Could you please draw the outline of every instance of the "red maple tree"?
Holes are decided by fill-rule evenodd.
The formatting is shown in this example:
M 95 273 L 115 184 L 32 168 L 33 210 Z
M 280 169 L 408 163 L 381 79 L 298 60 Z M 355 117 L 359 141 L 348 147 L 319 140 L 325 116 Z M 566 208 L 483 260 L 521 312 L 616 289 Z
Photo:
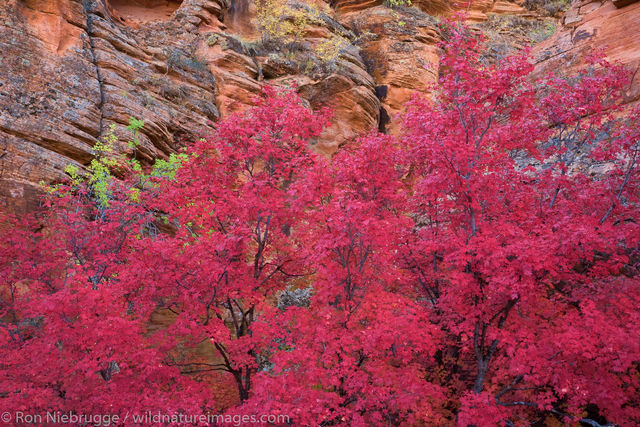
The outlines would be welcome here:
M 548 76 L 534 84 L 526 53 L 488 64 L 481 43 L 464 28 L 449 22 L 443 51 L 441 80 L 433 99 L 415 99 L 407 107 L 400 136 L 368 134 L 342 148 L 330 161 L 309 149 L 328 122 L 328 111 L 312 112 L 291 92 L 267 88 L 255 107 L 220 122 L 215 132 L 189 147 L 172 166 L 143 172 L 120 165 L 121 180 L 109 179 L 107 193 L 91 179 L 58 187 L 39 220 L 2 218 L 11 233 L 0 245 L 0 410 L 127 414 L 158 410 L 167 414 L 207 414 L 222 410 L 231 415 L 279 413 L 302 425 L 484 425 L 552 422 L 635 425 L 640 421 L 638 401 L 640 374 L 640 293 L 638 277 L 640 109 L 626 113 L 618 107 L 629 75 L 595 55 L 575 77 Z M 164 326 L 150 328 L 149 318 L 163 314 Z
M 637 258 L 638 238 L 638 110 L 626 119 L 613 120 L 628 76 L 623 70 L 595 57 L 580 74 L 569 78 L 549 76 L 536 88 L 527 81 L 532 68 L 525 55 L 508 58 L 496 65 L 485 64 L 478 41 L 455 29 L 443 57 L 444 74 L 436 101 L 417 100 L 410 106 L 404 122 L 406 144 L 415 182 L 409 201 L 416 226 L 410 230 L 401 256 L 422 290 L 436 322 L 447 336 L 441 361 L 454 396 L 460 399 L 459 423 L 485 425 L 501 421 L 510 425 L 551 414 L 566 422 L 578 422 L 586 406 L 594 403 L 605 418 L 633 424 L 638 418 L 638 340 L 634 339 L 638 325 L 639 281 L 629 269 Z

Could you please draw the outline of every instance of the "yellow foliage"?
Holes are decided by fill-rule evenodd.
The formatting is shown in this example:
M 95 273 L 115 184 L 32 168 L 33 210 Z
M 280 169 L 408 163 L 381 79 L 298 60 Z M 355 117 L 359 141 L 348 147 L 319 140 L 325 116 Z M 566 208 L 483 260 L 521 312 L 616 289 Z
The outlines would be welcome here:
M 318 44 L 315 49 L 316 56 L 323 64 L 334 65 L 337 61 L 341 53 L 351 44 L 343 37 L 334 35 L 334 36 Z
M 318 6 L 294 0 L 255 0 L 257 12 L 257 25 L 263 41 L 268 42 L 275 42 L 289 49 L 289 59 L 294 59 L 297 53 L 293 50 L 292 43 L 303 41 L 305 34 L 312 25 L 324 25 L 323 14 Z M 312 57 L 307 59 L 305 70 L 307 72 L 314 68 L 314 62 L 332 68 L 337 64 L 340 55 L 350 44 L 346 34 L 341 32 L 317 43 L 312 51 Z
M 407 6 L 411 6 L 412 4 L 411 0 L 387 0 L 387 2 L 390 7 Z
M 317 21 L 319 15 L 319 11 L 316 6 L 297 4 L 293 4 L 285 0 L 256 0 L 258 25 L 260 31 L 263 39 L 277 41 L 283 43 L 287 43 L 299 41 L 311 24 Z

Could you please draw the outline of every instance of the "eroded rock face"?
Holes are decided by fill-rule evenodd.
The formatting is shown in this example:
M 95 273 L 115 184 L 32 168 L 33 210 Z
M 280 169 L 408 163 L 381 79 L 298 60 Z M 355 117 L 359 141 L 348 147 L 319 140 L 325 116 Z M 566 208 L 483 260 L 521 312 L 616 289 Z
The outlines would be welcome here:
M 379 131 L 394 131 L 397 120 L 393 120 L 402 109 L 405 103 L 416 93 L 428 94 L 437 80 L 440 34 L 437 28 L 436 18 L 415 8 L 401 8 L 393 10 L 383 6 L 377 6 L 342 15 L 342 18 L 347 25 L 359 34 L 368 35 L 361 46 L 361 55 L 368 71 L 376 83 L 376 94 L 382 103 L 380 112 Z
M 260 90 L 260 85 L 267 84 L 283 87 L 295 87 L 300 95 L 313 107 L 330 106 L 334 114 L 331 127 L 325 130 L 318 141 L 313 142 L 315 149 L 330 156 L 346 141 L 377 126 L 379 116 L 380 102 L 375 93 L 375 82 L 368 72 L 358 49 L 356 37 L 350 29 L 339 22 L 336 12 L 322 1 L 291 2 L 300 7 L 312 5 L 315 21 L 306 30 L 301 39 L 285 45 L 262 40 L 255 26 L 255 9 L 251 1 L 241 0 L 240 4 L 234 3 L 224 21 L 227 27 L 223 33 L 211 33 L 208 38 L 207 56 L 211 61 L 213 73 L 219 77 L 220 95 L 218 99 L 223 116 L 242 110 L 252 103 L 252 99 Z M 322 61 L 314 51 L 318 45 L 338 36 L 344 41 L 339 58 L 329 61 Z
M 427 94 L 437 82 L 439 33 L 435 16 L 448 16 L 460 7 L 450 0 L 413 0 L 414 7 L 397 7 L 392 10 L 380 0 L 290 0 L 302 7 L 316 7 L 319 17 L 294 45 L 287 47 L 263 41 L 255 26 L 256 10 L 254 0 L 5 0 L 0 11 L 0 47 L 3 53 L 0 64 L 0 209 L 16 212 L 30 211 L 37 207 L 40 181 L 53 182 L 63 179 L 66 165 L 84 166 L 91 161 L 94 142 L 112 131 L 120 138 L 119 152 L 128 152 L 127 141 L 131 136 L 126 129 L 130 116 L 145 121 L 136 157 L 147 162 L 164 157 L 204 132 L 210 132 L 212 122 L 250 106 L 264 84 L 294 87 L 311 106 L 329 105 L 336 111 L 332 125 L 313 146 L 329 156 L 356 135 L 375 129 L 390 132 L 396 131 L 394 117 L 414 93 Z M 468 11 L 471 22 L 484 21 L 490 14 L 528 15 L 520 0 L 475 0 Z M 345 42 L 338 59 L 320 65 L 312 53 L 317 46 L 339 35 Z
M 317 144 L 319 150 L 331 154 L 346 140 L 377 125 L 380 107 L 373 80 L 367 72 L 356 47 L 346 49 L 335 69 L 304 72 L 299 63 L 287 66 L 283 51 L 257 53 L 246 49 L 244 43 L 251 40 L 252 9 L 242 0 L 57 0 L 7 0 L 0 10 L 0 48 L 3 53 L 0 64 L 0 208 L 15 212 L 31 211 L 37 206 L 40 181 L 53 182 L 63 179 L 66 165 L 84 166 L 90 162 L 94 143 L 113 129 L 122 142 L 118 150 L 126 153 L 129 135 L 125 128 L 132 116 L 145 122 L 136 156 L 147 161 L 164 156 L 178 148 L 182 141 L 192 140 L 202 132 L 210 131 L 210 124 L 224 115 L 246 108 L 259 93 L 262 84 L 290 85 L 296 83 L 301 93 L 312 105 L 329 104 L 336 108 L 334 124 Z M 304 42 L 311 45 L 341 29 L 328 5 L 321 2 L 328 9 L 327 24 L 314 29 Z
M 32 185 L 40 180 L 58 177 L 71 158 L 84 163 L 90 159 L 90 149 L 100 121 L 100 90 L 85 29 L 86 21 L 82 19 L 82 6 L 66 4 L 60 1 L 40 2 L 36 1 L 10 2 L 0 10 L 0 48 L 2 52 L 0 69 L 0 197 L 14 209 L 32 209 L 36 192 Z
M 626 102 L 630 105 L 637 104 L 640 100 L 640 30 L 640 4 L 637 0 L 615 1 L 574 0 L 563 20 L 563 24 L 552 37 L 535 47 L 536 73 L 540 75 L 553 71 L 570 72 L 584 65 L 585 57 L 597 49 L 603 49 L 609 60 L 618 61 L 633 72 L 633 80 L 627 92 Z
M 105 3 L 110 14 L 114 18 L 127 25 L 136 26 L 143 25 L 148 22 L 161 21 L 166 21 L 170 19 L 173 14 L 182 4 L 182 0 L 106 0 Z
M 468 15 L 467 20 L 472 23 L 479 23 L 487 20 L 491 14 L 504 15 L 517 15 L 535 17 L 535 14 L 534 14 L 522 6 L 524 0 L 509 1 L 507 0 L 473 0 L 469 6 L 465 8 Z M 463 2 L 459 2 L 459 7 L 465 7 L 467 3 Z
M 207 64 L 197 56 L 197 25 L 216 21 L 223 8 L 213 0 L 192 1 L 180 8 L 191 13 L 160 18 L 130 26 L 113 11 L 112 6 L 123 2 L 106 3 L 96 0 L 8 0 L 0 10 L 0 49 L 3 53 L 0 71 L 0 208 L 18 212 L 33 209 L 37 203 L 40 181 L 50 182 L 62 179 L 67 164 L 86 165 L 92 157 L 92 145 L 113 127 L 124 143 L 128 136 L 125 129 L 130 117 L 145 120 L 145 125 L 140 140 L 142 144 L 136 155 L 145 160 L 161 157 L 176 148 L 181 137 L 192 138 L 211 121 L 220 118 L 216 102 L 216 81 Z M 128 150 L 123 142 L 119 150 Z

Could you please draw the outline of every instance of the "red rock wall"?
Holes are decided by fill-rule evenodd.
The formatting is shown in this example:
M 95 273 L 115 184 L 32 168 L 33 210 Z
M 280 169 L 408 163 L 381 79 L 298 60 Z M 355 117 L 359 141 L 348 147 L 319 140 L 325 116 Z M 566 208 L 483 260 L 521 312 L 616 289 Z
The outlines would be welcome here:
M 211 120 L 218 120 L 215 77 L 205 66 L 199 68 L 187 62 L 197 38 L 196 28 L 204 23 L 215 22 L 222 9 L 215 1 L 190 2 L 191 6 L 183 5 L 184 14 L 135 28 L 127 25 L 112 15 L 101 0 L 6 0 L 0 8 L 0 49 L 3 53 L 0 64 L 0 209 L 19 211 L 32 210 L 37 203 L 39 181 L 51 182 L 61 179 L 68 164 L 85 165 L 91 160 L 93 144 L 114 125 L 124 141 L 126 135 L 124 128 L 132 116 L 146 121 L 138 156 L 144 159 L 159 157 L 175 149 L 181 136 L 192 137 Z M 167 67 L 173 53 L 173 66 Z
M 602 49 L 610 60 L 619 62 L 633 71 L 633 80 L 627 92 L 627 102 L 631 105 L 640 101 L 640 39 L 640 4 L 637 0 L 607 1 L 578 0 L 573 3 L 563 19 L 562 25 L 552 37 L 535 47 L 536 73 L 541 74 L 556 70 L 569 72 L 583 65 L 585 57 L 596 49 Z
M 118 150 L 127 151 L 128 133 L 125 128 L 131 116 L 145 121 L 137 156 L 148 162 L 176 150 L 183 143 L 211 130 L 211 122 L 249 106 L 263 83 L 285 86 L 296 84 L 301 95 L 313 106 L 327 104 L 335 108 L 334 124 L 314 146 L 329 156 L 342 144 L 368 129 L 395 130 L 393 118 L 414 93 L 428 93 L 437 80 L 439 34 L 434 16 L 444 17 L 461 8 L 467 9 L 470 22 L 481 22 L 493 13 L 537 17 L 520 6 L 523 0 L 475 0 L 470 4 L 445 0 L 414 0 L 415 8 L 388 9 L 380 0 L 298 0 L 318 7 L 324 18 L 305 33 L 302 52 L 292 54 L 276 47 L 269 51 L 252 51 L 259 38 L 255 28 L 253 0 L 5 0 L 0 8 L 0 167 L 0 208 L 20 213 L 37 207 L 40 181 L 54 182 L 63 178 L 67 164 L 84 165 L 91 161 L 93 144 L 113 126 L 122 143 Z M 637 3 L 618 9 L 610 2 L 575 5 L 570 13 L 579 13 L 580 22 L 567 15 L 565 27 L 539 50 L 540 69 L 564 64 L 569 56 L 578 55 L 591 43 L 612 45 L 613 56 L 636 62 L 638 54 L 633 24 L 638 17 Z M 350 42 L 333 69 L 303 66 L 309 49 L 336 34 L 347 34 Z

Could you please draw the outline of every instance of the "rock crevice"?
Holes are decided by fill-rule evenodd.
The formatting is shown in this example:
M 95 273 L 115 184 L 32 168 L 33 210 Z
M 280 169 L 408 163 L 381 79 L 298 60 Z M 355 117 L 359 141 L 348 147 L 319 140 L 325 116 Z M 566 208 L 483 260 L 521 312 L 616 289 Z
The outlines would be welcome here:
M 105 95 L 104 94 L 104 85 L 99 64 L 97 60 L 95 44 L 93 36 L 93 21 L 94 17 L 91 12 L 91 8 L 92 0 L 83 0 L 83 9 L 86 16 L 86 32 L 88 39 L 91 57 L 92 62 L 95 68 L 96 77 L 98 84 L 99 94 L 99 98 L 97 107 L 100 113 L 98 129 L 98 134 L 94 136 L 99 139 L 103 134 L 104 110 Z

